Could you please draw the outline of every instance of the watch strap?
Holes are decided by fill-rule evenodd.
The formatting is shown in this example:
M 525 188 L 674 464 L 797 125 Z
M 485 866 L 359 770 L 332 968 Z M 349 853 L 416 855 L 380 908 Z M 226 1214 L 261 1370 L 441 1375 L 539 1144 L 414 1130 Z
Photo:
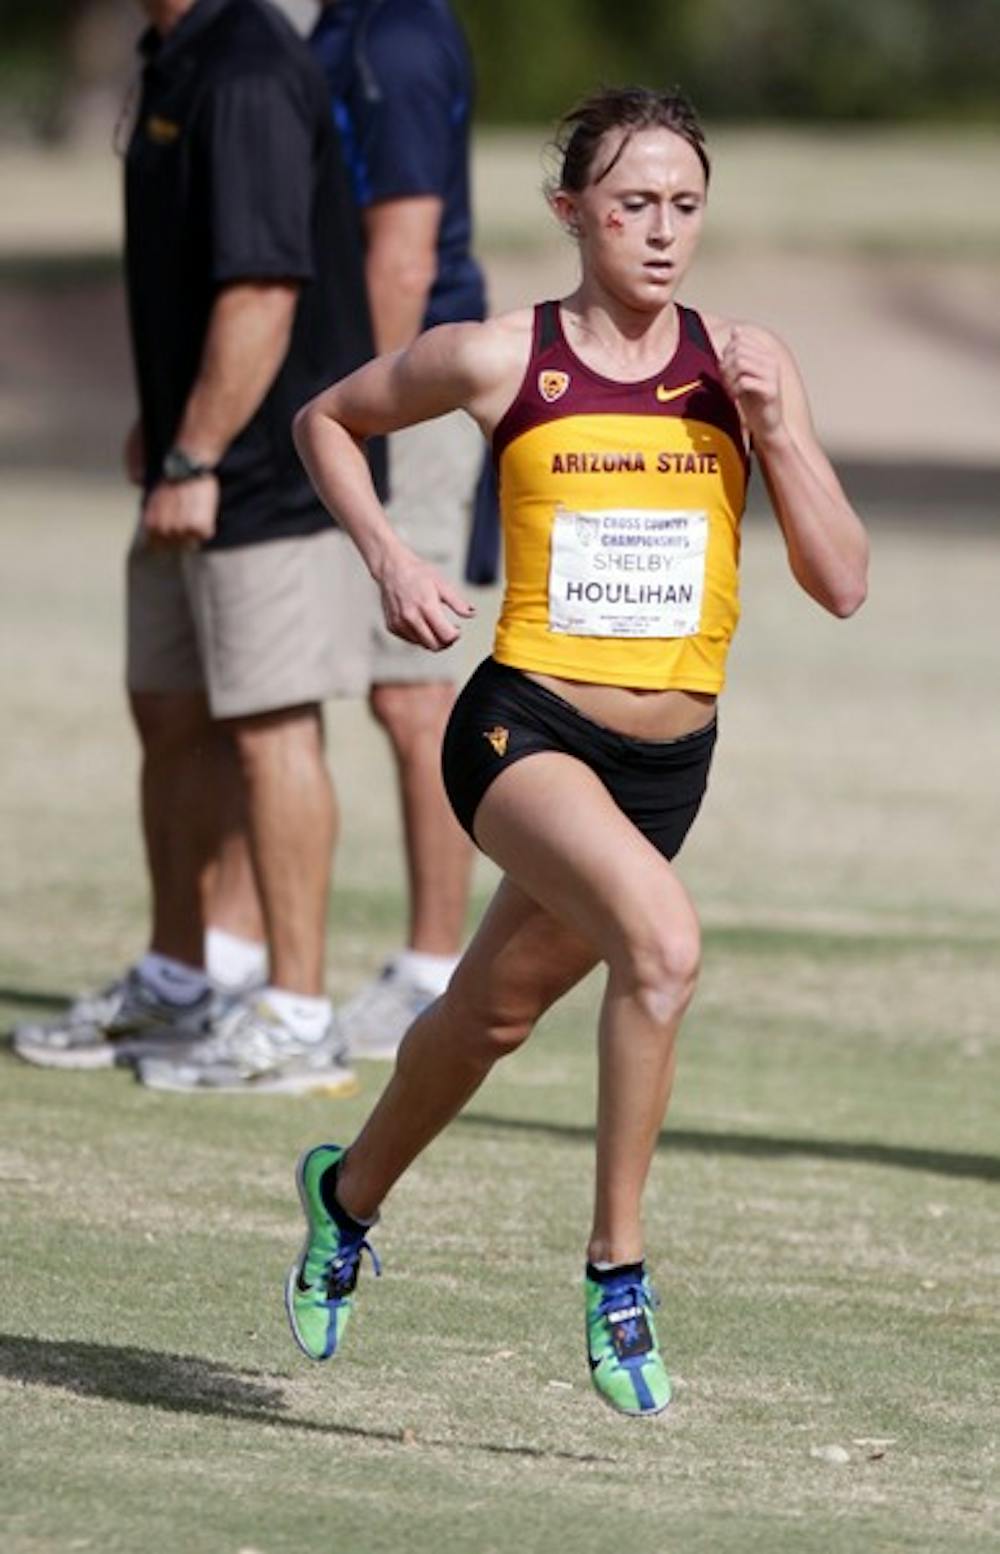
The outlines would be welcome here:
M 164 457 L 161 469 L 162 478 L 169 483 L 179 483 L 215 474 L 218 466 L 197 460 L 182 447 L 173 445 Z

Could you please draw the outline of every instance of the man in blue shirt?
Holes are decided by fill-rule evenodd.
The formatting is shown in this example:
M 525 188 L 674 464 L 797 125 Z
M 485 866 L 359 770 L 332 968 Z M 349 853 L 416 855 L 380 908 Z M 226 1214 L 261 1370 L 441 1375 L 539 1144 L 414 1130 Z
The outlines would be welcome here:
M 470 250 L 469 132 L 474 88 L 470 56 L 463 34 L 446 0 L 326 0 L 310 42 L 325 72 L 361 215 L 366 247 L 365 272 L 377 351 L 386 353 L 406 347 L 424 328 L 485 317 L 485 291 L 481 272 Z M 460 667 L 402 642 L 386 632 L 375 591 L 350 541 L 342 535 L 344 589 L 338 609 L 343 694 L 368 692 L 371 710 L 391 740 L 399 774 L 410 898 L 408 945 L 340 1011 L 340 1028 L 356 1056 L 390 1056 L 415 1015 L 445 988 L 460 950 L 472 854 L 447 805 L 440 775 L 440 749 Z M 395 434 L 390 441 L 391 518 L 409 543 L 453 578 L 461 572 L 470 505 L 482 457 L 482 438 L 471 422 L 460 414 Z

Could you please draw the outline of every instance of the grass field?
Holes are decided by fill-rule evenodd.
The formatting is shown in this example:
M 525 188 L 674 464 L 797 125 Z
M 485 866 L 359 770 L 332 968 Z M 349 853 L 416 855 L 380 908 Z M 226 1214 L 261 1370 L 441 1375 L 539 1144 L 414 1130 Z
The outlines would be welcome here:
M 619 1422 L 590 1393 L 581 1342 L 580 1262 L 590 1182 L 595 981 L 567 1001 L 400 1186 L 377 1236 L 386 1276 L 365 1277 L 349 1354 L 333 1368 L 310 1367 L 290 1345 L 281 1308 L 281 1278 L 301 1235 L 290 1168 L 305 1142 L 351 1135 L 386 1070 L 369 1064 L 363 1097 L 347 1103 L 165 1097 L 144 1092 L 125 1075 L 54 1075 L 0 1056 L 0 1178 L 3 1194 L 0 1549 L 6 1554 L 344 1551 L 473 1554 L 630 1548 L 637 1554 L 991 1552 L 997 1547 L 998 1149 L 995 1098 L 1000 1071 L 996 812 L 995 627 L 1000 551 L 994 535 L 945 515 L 916 527 L 886 518 L 876 529 L 872 601 L 856 622 L 833 623 L 794 592 L 770 527 L 747 526 L 745 600 L 712 792 L 681 867 L 707 923 L 704 983 L 684 1034 L 678 1090 L 649 1191 L 648 1234 L 678 1399 L 659 1422 Z M 12 1020 L 114 970 L 142 944 L 144 895 L 133 813 L 135 755 L 118 692 L 119 565 L 130 512 L 117 485 L 23 478 L 0 495 L 4 537 L 1 1014 Z M 361 707 L 333 708 L 329 736 L 346 818 L 330 934 L 332 989 L 347 993 L 396 937 L 401 909 L 388 760 Z

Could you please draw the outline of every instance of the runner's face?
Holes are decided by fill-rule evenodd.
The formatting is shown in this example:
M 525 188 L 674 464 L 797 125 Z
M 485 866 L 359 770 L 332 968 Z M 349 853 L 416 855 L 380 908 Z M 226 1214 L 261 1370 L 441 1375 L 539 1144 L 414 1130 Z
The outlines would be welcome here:
M 584 274 L 625 304 L 644 311 L 659 308 L 672 298 L 695 253 L 703 221 L 706 195 L 704 172 L 696 152 L 682 137 L 662 128 L 634 133 L 610 172 L 598 182 L 589 184 L 579 195 L 565 197 L 573 204 L 564 217 L 578 230 Z M 621 129 L 606 133 L 592 164 L 597 173 L 611 159 L 621 140 Z

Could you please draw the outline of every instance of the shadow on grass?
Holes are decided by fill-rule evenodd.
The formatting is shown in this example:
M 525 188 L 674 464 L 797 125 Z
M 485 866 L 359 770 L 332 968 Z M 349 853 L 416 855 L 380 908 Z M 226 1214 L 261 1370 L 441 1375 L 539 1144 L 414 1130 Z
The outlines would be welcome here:
M 669 1128 L 659 1137 L 658 1150 L 758 1159 L 776 1159 L 794 1157 L 873 1165 L 990 1182 L 1000 1181 L 1000 1157 L 867 1142 L 695 1131 Z M 469 1111 L 456 1119 L 456 1124 L 492 1132 L 515 1132 L 536 1133 L 573 1143 L 594 1143 L 593 1127 L 522 1119 Z
M 48 1010 L 56 1013 L 69 1005 L 72 997 L 64 992 L 49 992 L 42 990 L 33 990 L 4 986 L 0 986 L 0 1003 L 22 1008 Z
M 76 1340 L 56 1340 L 0 1333 L 0 1376 L 25 1385 L 49 1387 L 85 1397 L 95 1397 L 187 1415 L 203 1415 L 327 1436 L 405 1445 L 402 1431 L 313 1420 L 290 1413 L 281 1386 L 257 1371 L 239 1371 L 203 1357 Z M 467 1450 L 532 1459 L 556 1459 L 584 1464 L 608 1463 L 608 1457 L 518 1444 L 466 1440 L 459 1443 L 415 1435 L 416 1447 Z

